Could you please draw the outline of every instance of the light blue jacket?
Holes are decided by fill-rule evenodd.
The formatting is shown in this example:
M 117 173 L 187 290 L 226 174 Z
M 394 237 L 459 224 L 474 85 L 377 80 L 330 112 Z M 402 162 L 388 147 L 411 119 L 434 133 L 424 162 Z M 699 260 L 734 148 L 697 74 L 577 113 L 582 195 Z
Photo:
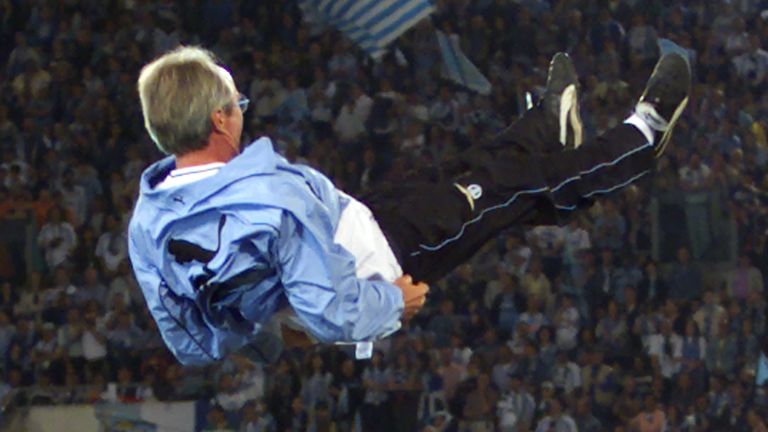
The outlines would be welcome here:
M 154 188 L 175 166 L 174 157 L 168 157 L 150 166 L 142 175 L 140 193 L 129 228 L 129 252 L 135 274 L 165 343 L 183 364 L 202 364 L 218 360 L 233 351 L 259 344 L 262 327 L 276 311 L 290 305 L 307 331 L 322 343 L 370 341 L 396 331 L 403 308 L 401 290 L 389 282 L 356 278 L 354 256 L 333 241 L 340 214 L 347 202 L 326 177 L 309 167 L 291 164 L 275 153 L 269 139 L 263 138 L 256 141 L 209 178 L 174 188 L 159 190 Z

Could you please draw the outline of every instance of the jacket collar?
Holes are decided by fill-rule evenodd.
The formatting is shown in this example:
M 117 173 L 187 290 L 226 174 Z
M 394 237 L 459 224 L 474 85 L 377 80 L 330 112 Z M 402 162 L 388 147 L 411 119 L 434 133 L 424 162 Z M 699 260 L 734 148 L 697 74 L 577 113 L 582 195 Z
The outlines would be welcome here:
M 183 207 L 190 206 L 196 201 L 205 197 L 225 187 L 233 182 L 247 177 L 272 174 L 277 170 L 278 157 L 275 153 L 270 138 L 262 137 L 246 147 L 243 152 L 221 167 L 218 173 L 202 181 L 192 183 L 169 189 L 159 190 L 154 187 L 169 175 L 176 165 L 174 156 L 169 156 L 150 165 L 142 174 L 140 184 L 140 197 L 156 203 L 161 206 L 179 208 L 179 203 Z M 195 197 L 186 204 L 184 196 Z

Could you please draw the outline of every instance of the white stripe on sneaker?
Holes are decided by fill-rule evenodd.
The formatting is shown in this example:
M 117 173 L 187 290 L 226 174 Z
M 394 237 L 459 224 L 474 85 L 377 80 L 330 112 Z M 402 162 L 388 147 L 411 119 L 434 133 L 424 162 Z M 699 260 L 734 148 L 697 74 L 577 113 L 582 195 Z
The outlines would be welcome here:
M 570 125 L 573 130 L 574 134 L 574 149 L 577 149 L 583 142 L 583 126 L 582 121 L 580 115 L 580 110 L 578 96 L 578 92 L 574 92 L 574 105 L 570 112 Z
M 564 89 L 560 97 L 560 109 L 559 116 L 560 142 L 564 147 L 567 143 L 568 129 L 568 123 L 572 110 L 577 109 L 575 106 L 577 93 L 575 84 L 571 84 Z

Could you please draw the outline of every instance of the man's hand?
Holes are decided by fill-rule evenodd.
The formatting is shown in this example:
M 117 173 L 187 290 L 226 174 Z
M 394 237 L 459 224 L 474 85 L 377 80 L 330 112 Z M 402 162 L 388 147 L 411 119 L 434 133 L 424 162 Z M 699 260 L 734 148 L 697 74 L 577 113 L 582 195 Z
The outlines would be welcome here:
M 414 284 L 412 277 L 409 275 L 404 275 L 394 281 L 394 284 L 402 290 L 404 305 L 404 309 L 402 317 L 406 321 L 412 318 L 424 305 L 426 301 L 426 296 L 429 291 L 429 286 L 423 283 Z

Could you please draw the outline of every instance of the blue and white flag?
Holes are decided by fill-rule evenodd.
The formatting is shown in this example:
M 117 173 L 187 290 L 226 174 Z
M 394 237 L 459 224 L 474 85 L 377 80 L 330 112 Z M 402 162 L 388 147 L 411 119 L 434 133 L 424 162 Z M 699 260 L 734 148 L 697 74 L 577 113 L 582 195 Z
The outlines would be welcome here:
M 407 31 L 423 19 L 429 16 L 435 9 L 431 0 L 299 0 L 299 5 L 303 12 L 306 19 L 335 27 L 373 58 L 377 59 L 385 55 L 387 45 Z
M 443 72 L 443 77 L 472 90 L 482 95 L 490 95 L 492 86 L 487 79 L 462 51 L 460 47 L 460 43 L 458 35 L 454 34 L 448 35 L 441 31 L 437 30 L 436 33 L 444 65 Z
M 768 359 L 765 354 L 761 352 L 758 362 L 756 373 L 756 385 L 761 386 L 768 383 Z

